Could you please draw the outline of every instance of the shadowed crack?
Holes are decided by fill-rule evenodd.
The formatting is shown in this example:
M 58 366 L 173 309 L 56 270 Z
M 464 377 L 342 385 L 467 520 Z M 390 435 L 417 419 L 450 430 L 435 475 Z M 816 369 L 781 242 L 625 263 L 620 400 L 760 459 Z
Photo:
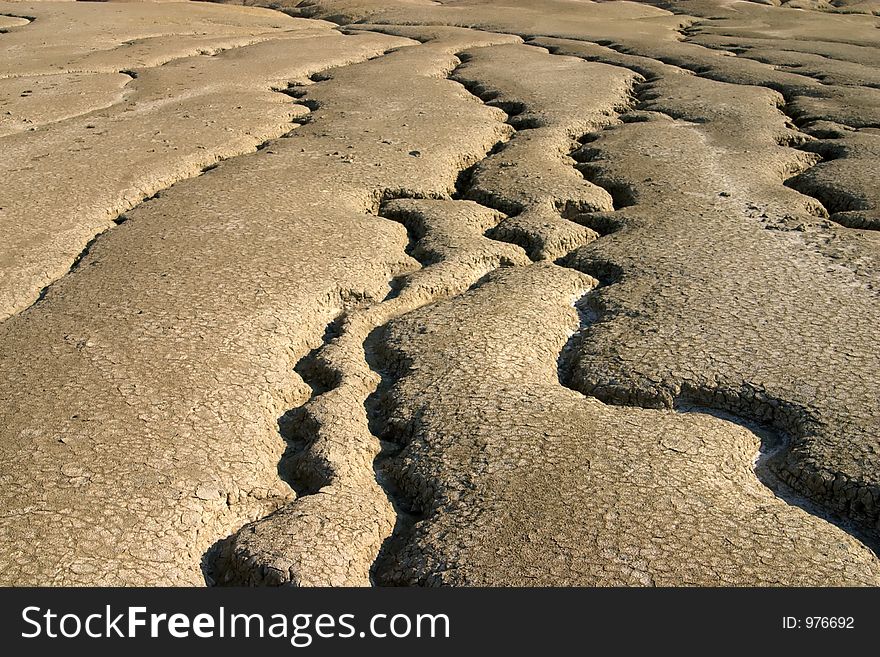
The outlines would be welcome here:
M 785 427 L 791 427 L 790 418 L 803 418 L 806 410 L 794 404 L 767 397 L 759 390 L 723 391 L 682 385 L 679 393 L 671 402 L 647 395 L 623 384 L 615 395 L 592 389 L 590 394 L 611 405 L 652 409 L 671 408 L 683 414 L 706 414 L 743 427 L 760 438 L 760 449 L 755 459 L 754 471 L 756 478 L 779 499 L 839 528 L 870 549 L 875 555 L 880 556 L 880 534 L 865 527 L 863 512 L 847 513 L 842 509 L 806 497 L 791 486 L 797 480 L 786 474 L 785 462 L 793 443 Z M 575 376 L 584 377 L 583 367 L 577 372 L 576 361 L 584 341 L 590 339 L 590 328 L 597 323 L 611 320 L 610 310 L 597 292 L 620 281 L 625 273 L 616 265 L 607 262 L 604 267 L 597 262 L 591 267 L 578 266 L 573 268 L 598 277 L 601 283 L 577 299 L 574 304 L 579 316 L 579 329 L 568 339 L 557 360 L 560 384 L 580 394 L 586 394 Z M 735 402 L 718 404 L 719 398 L 729 397 L 733 399 L 764 399 L 763 412 L 752 412 L 748 416 L 738 415 L 729 411 L 739 405 Z M 803 419 L 799 419 L 796 431 L 803 431 Z M 625 402 L 619 393 L 625 389 Z M 564 258 L 558 264 L 568 266 Z
M 285 414 L 282 424 L 284 433 L 292 439 L 280 469 L 300 495 L 296 501 L 217 544 L 206 558 L 211 564 L 211 581 L 221 584 L 368 584 L 374 558 L 399 520 L 395 508 L 374 461 L 383 453 L 381 437 L 376 435 L 373 396 L 382 379 L 371 353 L 371 336 L 389 320 L 445 296 L 456 294 L 486 272 L 509 261 L 523 262 L 524 257 L 512 247 L 487 248 L 483 232 L 500 218 L 495 212 L 468 201 L 425 198 L 415 190 L 387 189 L 374 194 L 373 212 L 404 225 L 410 238 L 406 251 L 416 256 L 419 267 L 389 282 L 389 292 L 383 300 L 364 303 L 340 316 L 325 336 L 325 342 L 297 367 L 314 393 L 303 406 Z M 275 548 L 250 537 L 271 531 L 272 525 L 294 538 L 275 537 Z M 344 565 L 311 563 L 324 552 L 340 555 Z M 453 225 L 458 220 L 467 231 L 461 235 Z M 471 165 L 466 161 L 460 171 Z
M 814 500 L 808 504 L 799 504 L 812 514 L 838 525 L 863 542 L 875 546 L 876 485 L 866 481 L 853 481 L 841 472 L 836 478 L 811 460 L 796 455 L 796 450 L 801 450 L 805 436 L 820 435 L 826 432 L 822 421 L 807 407 L 764 391 L 761 386 L 745 383 L 740 387 L 714 387 L 681 381 L 674 390 L 622 380 L 592 385 L 589 367 L 581 363 L 575 378 L 572 362 L 590 332 L 590 324 L 613 322 L 615 315 L 608 316 L 609 308 L 598 291 L 592 291 L 577 304 L 583 321 L 581 331 L 570 339 L 560 358 L 560 380 L 566 385 L 589 395 L 594 395 L 606 403 L 651 408 L 686 408 L 695 407 L 730 414 L 738 424 L 757 422 L 773 426 L 779 438 L 774 442 L 773 457 L 762 460 L 764 470 L 773 469 L 776 473 L 775 479 L 761 474 L 761 480 L 783 499 L 795 499 L 792 495 L 781 491 L 779 481 L 783 480 Z M 617 282 L 626 276 L 626 269 L 600 256 L 581 259 L 571 257 L 558 261 L 599 278 L 607 289 L 611 277 Z M 809 135 L 802 133 L 781 144 L 812 152 L 811 145 L 817 144 Z M 619 228 L 619 224 L 607 226 L 607 235 Z M 835 156 L 835 148 L 826 146 L 826 152 Z M 790 434 L 797 437 L 797 441 L 779 437 Z M 808 163 L 799 175 L 811 169 Z M 759 205 L 749 205 L 757 212 Z M 790 122 L 787 128 L 797 130 Z M 857 524 L 862 530 L 853 529 Z
M 37 17 L 11 13 L 4 12 L 0 14 L 0 16 L 11 18 L 17 18 L 28 22 L 24 25 L 16 26 L 14 27 L 24 27 L 29 24 L 37 20 Z
M 880 209 L 876 205 L 880 199 L 870 171 L 871 161 L 880 157 L 880 139 L 830 122 L 813 121 L 801 128 L 791 128 L 799 131 L 802 138 L 786 144 L 814 156 L 813 164 L 803 168 L 784 181 L 785 185 L 815 199 L 821 206 L 822 211 L 819 215 L 847 228 L 867 230 L 880 230 Z M 780 110 L 789 115 L 785 105 Z

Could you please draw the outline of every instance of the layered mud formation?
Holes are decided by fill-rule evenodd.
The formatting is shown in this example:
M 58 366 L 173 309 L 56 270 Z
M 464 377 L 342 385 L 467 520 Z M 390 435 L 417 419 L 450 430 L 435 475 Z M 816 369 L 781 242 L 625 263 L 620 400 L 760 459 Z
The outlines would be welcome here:
M 0 137 L 7 184 L 0 195 L 0 427 L 0 581 L 7 584 L 193 585 L 877 585 L 880 581 L 880 466 L 877 325 L 880 116 L 876 6 L 863 3 L 664 2 L 306 0 L 263 7 L 179 3 L 0 3 Z

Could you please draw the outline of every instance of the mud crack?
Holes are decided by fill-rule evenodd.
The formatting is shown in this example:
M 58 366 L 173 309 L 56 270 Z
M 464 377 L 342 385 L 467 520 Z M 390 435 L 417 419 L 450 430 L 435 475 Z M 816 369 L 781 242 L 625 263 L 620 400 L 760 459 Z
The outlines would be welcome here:
M 523 265 L 529 262 L 522 250 L 507 244 L 496 244 L 485 236 L 505 215 L 455 195 L 444 199 L 421 198 L 417 191 L 386 190 L 376 196 L 376 215 L 402 224 L 407 230 L 413 269 L 390 281 L 385 300 L 368 300 L 337 317 L 327 328 L 323 344 L 300 362 L 295 369 L 314 392 L 305 404 L 286 413 L 278 423 L 289 447 L 278 469 L 298 494 L 297 500 L 218 543 L 207 556 L 212 580 L 218 584 L 368 585 L 376 555 L 395 527 L 406 525 L 406 512 L 378 466 L 390 446 L 383 442 L 377 390 L 384 379 L 373 352 L 377 336 L 388 322 L 436 300 L 461 293 L 488 272 L 504 266 Z

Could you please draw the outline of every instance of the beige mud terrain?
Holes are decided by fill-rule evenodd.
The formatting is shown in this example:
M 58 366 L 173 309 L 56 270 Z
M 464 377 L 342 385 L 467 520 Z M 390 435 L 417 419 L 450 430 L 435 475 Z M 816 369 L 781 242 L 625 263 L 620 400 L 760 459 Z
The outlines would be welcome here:
M 880 259 L 880 4 L 871 0 L 671 0 L 643 2 L 568 0 L 248 0 L 242 2 L 0 2 L 0 585 L 715 585 L 880 586 Z

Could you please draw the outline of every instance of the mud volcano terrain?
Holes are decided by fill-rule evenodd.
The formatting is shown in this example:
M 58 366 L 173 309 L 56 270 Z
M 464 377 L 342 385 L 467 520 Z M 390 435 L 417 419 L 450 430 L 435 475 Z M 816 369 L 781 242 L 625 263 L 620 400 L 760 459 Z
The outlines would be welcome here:
M 880 2 L 864 0 L 588 2 L 584 0 L 265 0 L 247 4 L 0 2 L 0 570 L 4 585 L 879 585 L 880 510 Z

